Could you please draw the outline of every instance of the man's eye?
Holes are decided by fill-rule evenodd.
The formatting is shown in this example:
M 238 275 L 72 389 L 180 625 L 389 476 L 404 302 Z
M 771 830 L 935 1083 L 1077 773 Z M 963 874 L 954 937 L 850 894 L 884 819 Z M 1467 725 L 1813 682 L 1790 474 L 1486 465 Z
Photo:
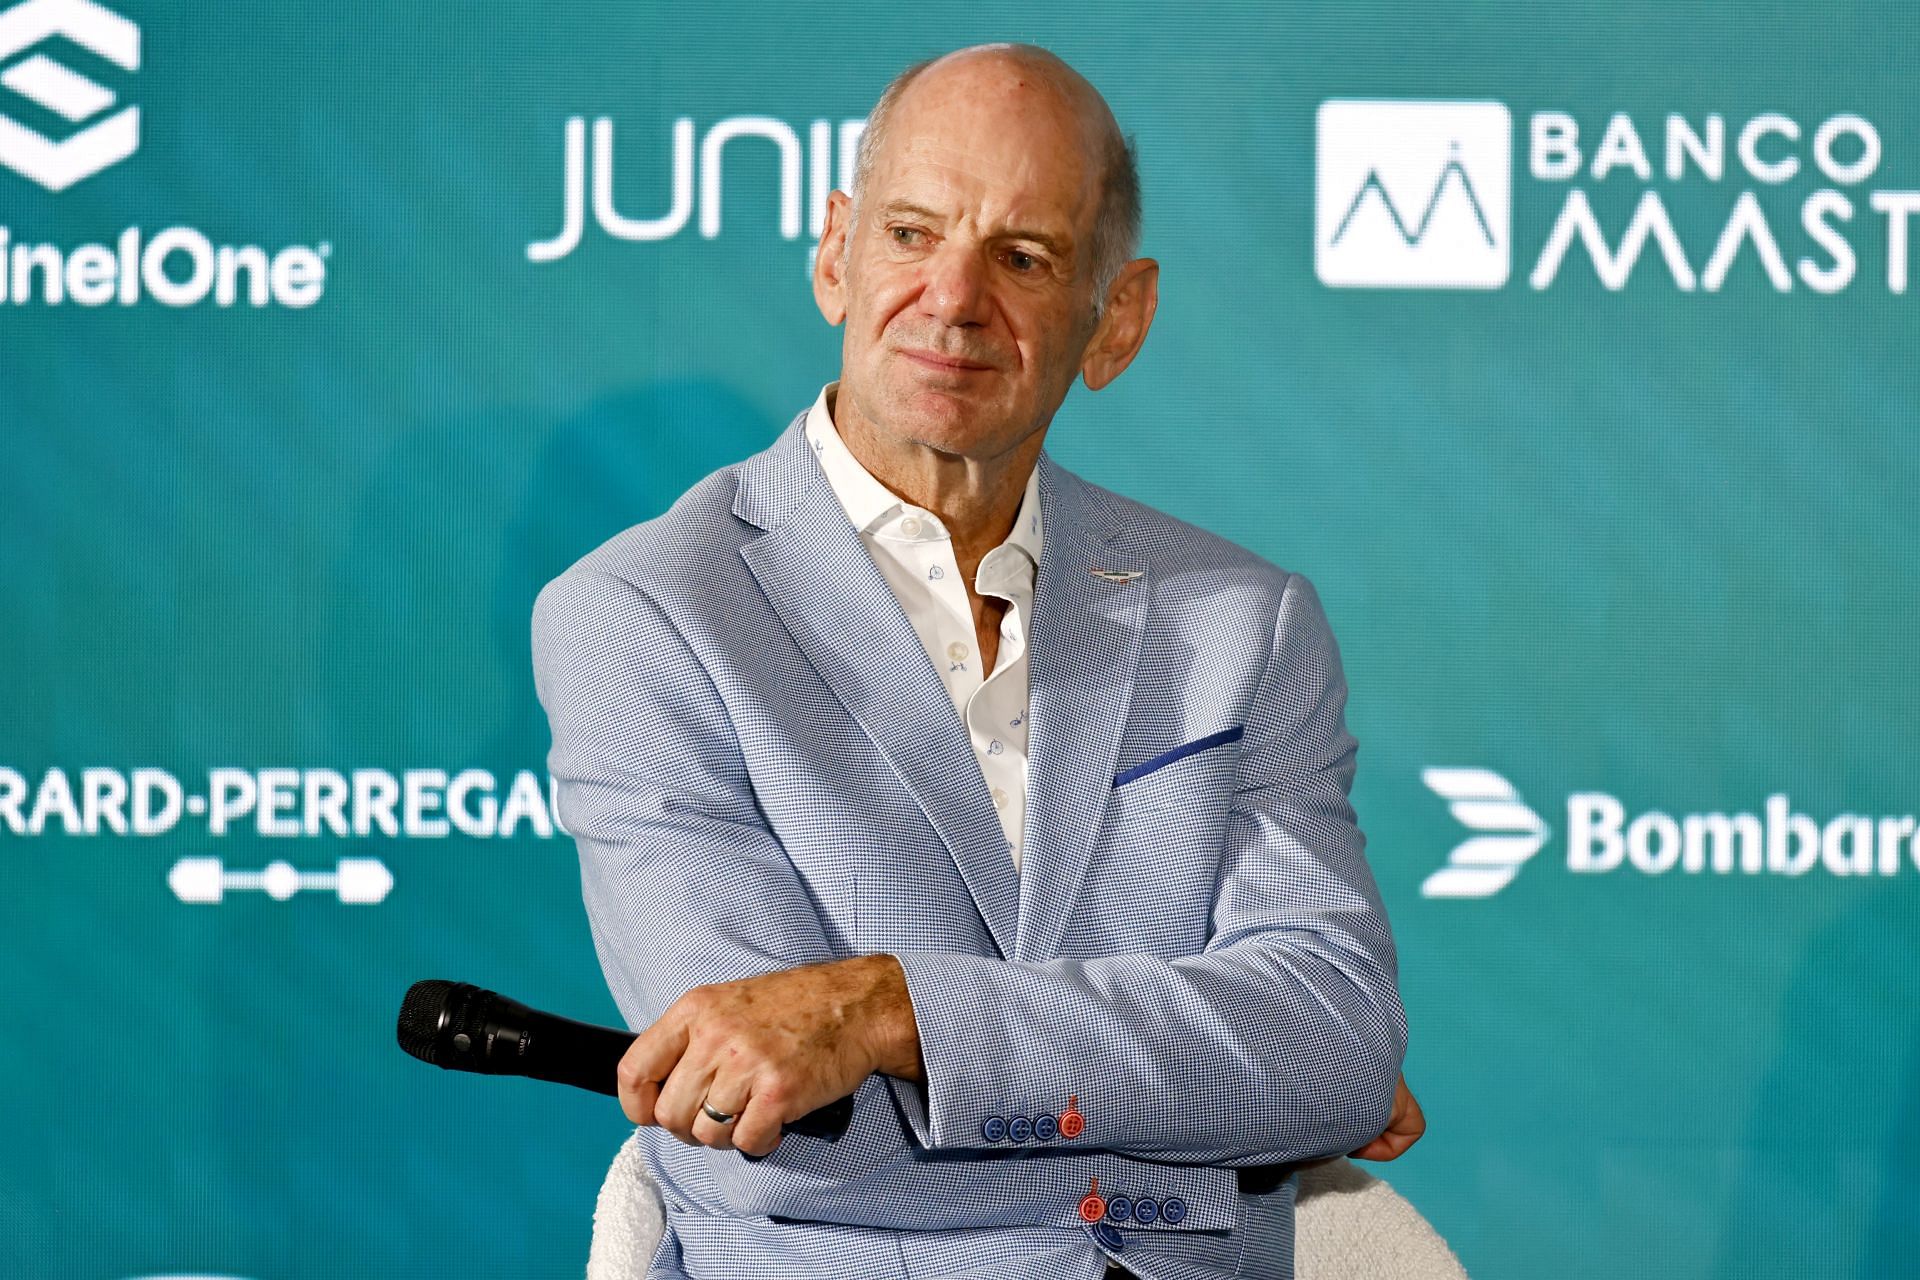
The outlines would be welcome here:
M 889 233 L 895 242 L 904 245 L 915 243 L 921 233 L 918 228 L 903 226 L 889 227 Z
M 1030 272 L 1039 266 L 1039 260 L 1032 255 L 1018 250 L 1013 250 L 1008 253 L 1007 261 L 1017 272 L 1024 273 Z

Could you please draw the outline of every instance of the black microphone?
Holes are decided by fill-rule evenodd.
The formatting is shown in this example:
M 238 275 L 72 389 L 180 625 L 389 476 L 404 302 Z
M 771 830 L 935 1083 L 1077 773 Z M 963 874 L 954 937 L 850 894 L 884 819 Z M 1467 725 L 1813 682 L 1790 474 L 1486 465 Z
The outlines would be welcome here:
M 400 1047 L 413 1057 L 445 1069 L 496 1075 L 515 1075 L 564 1084 L 617 1097 L 617 1066 L 637 1036 L 630 1031 L 587 1024 L 532 1009 L 500 994 L 468 984 L 425 979 L 409 987 L 398 1013 L 397 1036 Z M 785 1125 L 783 1131 L 833 1141 L 843 1136 L 851 1120 L 853 1101 L 851 1095 Z

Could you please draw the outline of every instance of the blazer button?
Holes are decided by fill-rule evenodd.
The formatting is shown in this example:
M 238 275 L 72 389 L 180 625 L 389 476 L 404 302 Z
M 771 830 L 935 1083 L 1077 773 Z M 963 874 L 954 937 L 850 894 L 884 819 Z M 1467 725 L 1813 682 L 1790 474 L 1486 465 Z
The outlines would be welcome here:
M 1006 1138 L 1008 1127 L 1005 1120 L 999 1116 L 991 1116 L 983 1123 L 981 1131 L 983 1139 L 989 1143 L 998 1143 Z
M 1085 1128 L 1084 1116 L 1077 1108 L 1077 1095 L 1070 1096 L 1068 1106 L 1059 1119 L 1059 1132 L 1064 1138 L 1071 1139 L 1078 1138 Z
M 1124 1249 L 1124 1242 L 1119 1232 L 1105 1222 L 1092 1223 L 1089 1229 L 1098 1242 L 1110 1251 L 1119 1252 Z
M 1028 1140 L 1033 1134 L 1033 1127 L 1029 1119 L 1023 1116 L 1015 1116 L 1007 1122 L 1006 1131 L 1008 1139 L 1015 1143 L 1022 1143 Z
M 1079 1216 L 1088 1224 L 1098 1224 L 1107 1212 L 1108 1207 L 1107 1202 L 1098 1195 L 1098 1180 L 1096 1175 L 1090 1178 L 1090 1193 L 1080 1201 L 1078 1208 Z
M 1135 1213 L 1135 1206 L 1129 1198 L 1124 1196 L 1116 1196 L 1109 1199 L 1107 1205 L 1107 1217 L 1114 1221 L 1125 1222 L 1131 1220 Z
M 1134 1206 L 1135 1219 L 1143 1225 L 1148 1225 L 1156 1221 L 1160 1215 L 1160 1206 L 1154 1199 L 1147 1197 L 1141 1197 Z
M 1058 1136 L 1059 1129 L 1057 1121 L 1052 1115 L 1042 1114 L 1033 1119 L 1033 1134 L 1039 1141 L 1051 1141 Z
M 1177 1197 L 1170 1197 L 1161 1202 L 1160 1209 L 1160 1215 L 1163 1221 L 1170 1225 L 1177 1225 L 1185 1220 L 1188 1210 L 1184 1201 Z

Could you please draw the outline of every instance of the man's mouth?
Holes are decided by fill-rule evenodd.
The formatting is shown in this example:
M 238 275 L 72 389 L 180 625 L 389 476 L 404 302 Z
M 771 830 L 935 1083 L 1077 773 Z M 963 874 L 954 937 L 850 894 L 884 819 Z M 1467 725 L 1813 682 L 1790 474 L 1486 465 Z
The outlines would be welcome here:
M 917 349 L 899 349 L 899 354 L 928 368 L 951 373 L 986 371 L 993 367 L 985 363 L 962 356 L 946 354 L 934 351 Z

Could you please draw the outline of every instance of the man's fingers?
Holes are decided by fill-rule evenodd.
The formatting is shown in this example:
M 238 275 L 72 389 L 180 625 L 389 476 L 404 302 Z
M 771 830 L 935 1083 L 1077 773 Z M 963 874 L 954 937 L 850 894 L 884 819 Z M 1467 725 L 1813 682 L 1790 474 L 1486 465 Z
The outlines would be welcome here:
M 688 1042 L 688 1025 L 676 1008 L 670 1008 L 663 1016 L 639 1035 L 624 1055 L 619 1070 L 624 1080 L 630 1073 L 636 1081 L 664 1081 L 684 1053 Z
M 654 1107 L 655 1121 L 683 1142 L 700 1143 L 694 1129 L 700 1105 L 710 1091 L 714 1068 L 712 1064 L 682 1057 L 662 1085 Z
M 706 1098 L 696 1108 L 692 1122 L 691 1132 L 694 1139 L 702 1145 L 721 1150 L 733 1149 L 736 1145 L 735 1135 L 740 1116 L 750 1103 L 730 1101 L 724 1104 L 716 1099 L 722 1096 L 731 1099 L 734 1095 L 730 1089 L 716 1085 L 710 1085 Z M 707 1105 L 724 1115 L 734 1116 L 734 1121 L 724 1123 L 714 1120 L 706 1111 Z
M 1389 1161 L 1395 1159 L 1413 1145 L 1413 1138 L 1389 1132 L 1374 1139 L 1361 1148 L 1350 1154 L 1354 1158 L 1376 1161 Z
M 1386 1130 L 1361 1148 L 1351 1153 L 1354 1158 L 1382 1161 L 1393 1160 L 1412 1147 L 1426 1131 L 1426 1121 L 1422 1109 L 1402 1077 L 1397 1086 L 1392 1113 Z
M 766 1101 L 757 1097 L 749 1100 L 730 1129 L 730 1140 L 733 1146 L 745 1154 L 760 1157 L 770 1154 L 778 1145 L 781 1139 L 784 1120 L 778 1108 Z
M 628 1119 L 638 1125 L 655 1125 L 654 1110 L 660 1083 L 668 1075 L 680 1056 L 679 1048 L 674 1048 L 669 1057 L 667 1051 L 674 1041 L 659 1022 L 635 1039 L 616 1068 L 617 1096 Z M 685 1046 L 684 1030 L 680 1037 L 680 1045 Z
M 634 1124 L 658 1125 L 657 1110 L 661 1085 L 674 1071 L 686 1049 L 689 1036 L 685 1024 L 670 1011 L 639 1035 L 624 1055 L 616 1071 L 617 1092 L 624 1112 Z
M 623 1112 L 631 1123 L 638 1125 L 654 1125 L 655 1103 L 658 1093 L 658 1082 L 637 1079 L 623 1071 L 618 1073 L 618 1098 Z

